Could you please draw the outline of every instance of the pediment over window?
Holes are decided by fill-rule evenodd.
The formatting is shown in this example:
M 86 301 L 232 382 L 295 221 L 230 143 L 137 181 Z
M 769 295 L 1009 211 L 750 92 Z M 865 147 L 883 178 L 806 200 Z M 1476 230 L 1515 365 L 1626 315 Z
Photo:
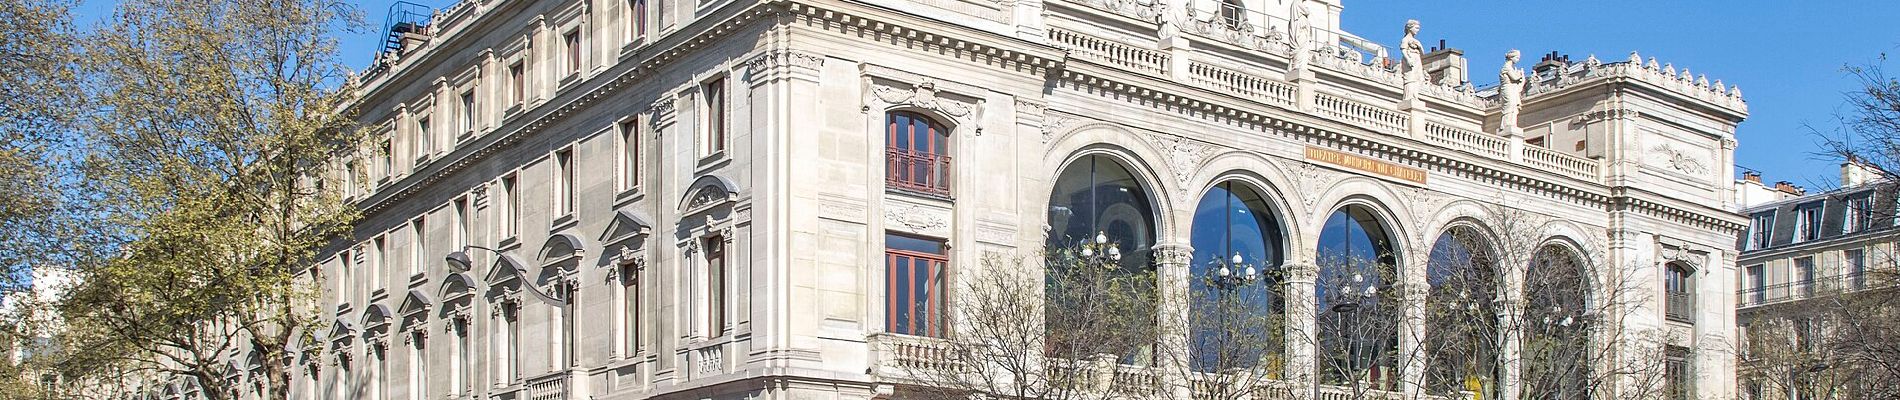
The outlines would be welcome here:
M 411 316 L 420 315 L 426 312 L 433 304 L 431 297 L 419 290 L 412 290 L 407 291 L 397 310 L 402 316 Z
M 697 214 L 713 207 L 735 201 L 737 196 L 737 186 L 729 180 L 723 177 L 715 175 L 709 175 L 698 178 L 688 188 L 686 197 L 681 200 L 679 208 L 683 215 Z
M 484 280 L 491 285 L 498 285 L 506 283 L 512 280 L 518 280 L 525 275 L 525 265 L 513 256 L 507 255 L 499 255 L 499 261 L 492 263 L 490 268 L 484 276 Z
M 569 233 L 561 233 L 550 236 L 542 247 L 539 254 L 540 262 L 544 265 L 567 261 L 584 255 L 584 249 L 583 244 L 577 236 Z
M 472 279 L 468 277 L 466 273 L 455 273 L 448 276 L 444 280 L 438 291 L 438 295 L 443 303 L 447 303 L 456 301 L 463 298 L 471 296 L 473 292 L 474 283 Z
M 371 304 L 365 308 L 364 314 L 361 325 L 365 334 L 378 329 L 385 327 L 389 324 L 389 317 L 392 315 L 387 306 L 380 304 Z
M 334 341 L 341 342 L 346 340 L 355 335 L 355 326 L 342 318 L 339 318 L 333 321 L 330 330 L 330 338 Z
M 651 229 L 650 219 L 645 217 L 639 211 L 628 209 L 616 210 L 613 218 L 599 239 L 604 246 L 610 246 L 638 236 L 648 234 Z

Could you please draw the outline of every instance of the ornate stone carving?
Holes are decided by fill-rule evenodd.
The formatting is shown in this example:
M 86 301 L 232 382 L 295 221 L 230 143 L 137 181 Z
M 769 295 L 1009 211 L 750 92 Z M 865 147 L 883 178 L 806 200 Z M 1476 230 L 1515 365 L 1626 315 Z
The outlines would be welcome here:
M 1654 146 L 1651 151 L 1659 155 L 1662 163 L 1678 172 L 1693 175 L 1699 175 L 1707 172 L 1707 168 L 1702 161 L 1691 152 L 1674 148 L 1665 144 Z
M 1191 262 L 1193 254 L 1191 247 L 1183 244 L 1164 244 L 1153 247 L 1154 261 L 1157 265 L 1176 265 L 1185 266 Z
M 478 184 L 470 190 L 473 202 L 473 206 L 477 209 L 485 209 L 488 204 L 489 182 L 483 182 Z
M 760 54 L 745 62 L 747 75 L 755 76 L 779 65 L 797 67 L 809 70 L 816 70 L 822 67 L 825 57 L 799 51 L 779 50 Z
M 1408 202 L 1414 217 L 1415 234 L 1421 241 L 1433 239 L 1427 236 L 1435 233 L 1426 230 L 1433 227 L 1426 225 L 1432 222 L 1434 218 L 1449 200 L 1447 197 L 1440 195 L 1436 192 L 1419 187 L 1409 188 Z
M 1055 117 L 1045 121 L 1041 129 L 1042 139 L 1042 143 L 1046 144 L 1052 141 L 1056 134 L 1078 123 L 1077 119 L 1062 117 Z
M 1303 202 L 1306 208 L 1310 210 L 1317 206 L 1318 197 L 1335 182 L 1339 179 L 1339 173 L 1312 163 L 1302 163 L 1300 170 L 1300 190 Z
M 1306 0 L 1292 0 L 1290 5 L 1289 16 L 1289 41 L 1291 56 L 1288 72 L 1290 76 L 1306 69 L 1312 60 L 1312 26 L 1309 20 L 1310 12 L 1306 6 Z
M 1159 148 L 1167 158 L 1167 163 L 1173 172 L 1178 183 L 1177 190 L 1183 192 L 1187 191 L 1186 185 L 1192 178 L 1199 165 L 1216 151 L 1214 146 L 1171 135 L 1152 134 L 1147 136 L 1148 140 Z
M 710 185 L 700 189 L 688 203 L 687 210 L 697 210 L 710 205 L 724 202 L 730 200 L 730 193 L 714 185 Z
M 916 232 L 929 232 L 947 230 L 949 222 L 945 211 L 917 205 L 887 205 L 885 212 L 885 220 L 887 224 L 904 227 Z
M 676 97 L 666 96 L 654 102 L 649 108 L 651 115 L 649 121 L 652 128 L 655 128 L 656 135 L 661 132 L 658 128 L 670 123 L 676 115 Z
M 873 85 L 873 93 L 878 99 L 890 104 L 907 104 L 936 111 L 957 118 L 968 116 L 973 112 L 974 106 L 968 103 L 938 97 L 938 91 L 934 80 L 926 80 L 908 89 L 904 89 L 880 85 Z

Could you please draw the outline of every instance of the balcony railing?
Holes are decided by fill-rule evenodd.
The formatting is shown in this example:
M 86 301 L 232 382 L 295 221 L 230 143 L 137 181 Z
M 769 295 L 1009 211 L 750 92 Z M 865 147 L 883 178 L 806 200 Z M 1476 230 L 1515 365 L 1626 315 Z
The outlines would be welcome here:
M 1738 293 L 1738 302 L 1741 307 L 1747 307 L 1799 300 L 1846 291 L 1855 291 L 1867 289 L 1870 284 L 1865 273 L 1850 273 L 1745 289 Z
M 1671 292 L 1666 294 L 1665 299 L 1665 316 L 1668 320 L 1687 323 L 1694 323 L 1695 303 L 1695 298 L 1693 293 L 1679 293 Z
M 891 188 L 939 196 L 950 196 L 950 188 L 951 156 L 921 152 L 898 148 L 887 148 L 887 186 Z
M 558 371 L 527 379 L 526 386 L 528 400 L 566 400 L 570 398 L 569 393 L 570 379 L 567 371 Z

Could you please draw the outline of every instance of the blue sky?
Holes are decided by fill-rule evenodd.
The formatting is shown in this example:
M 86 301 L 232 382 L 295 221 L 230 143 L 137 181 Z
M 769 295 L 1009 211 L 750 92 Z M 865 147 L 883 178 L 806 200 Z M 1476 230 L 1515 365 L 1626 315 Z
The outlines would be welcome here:
M 1843 93 L 1854 88 L 1854 79 L 1842 72 L 1843 65 L 1872 63 L 1880 53 L 1900 49 L 1900 30 L 1893 29 L 1891 18 L 1900 14 L 1900 1 L 1751 2 L 1606 0 L 1517 2 L 1491 1 L 1344 0 L 1343 24 L 1348 31 L 1389 45 L 1397 43 L 1404 20 L 1419 19 L 1424 27 L 1420 38 L 1431 45 L 1442 38 L 1471 57 L 1472 80 L 1481 85 L 1496 81 L 1493 73 L 1507 49 L 1522 49 L 1528 65 L 1553 49 L 1580 59 L 1593 53 L 1603 60 L 1622 60 L 1630 50 L 1743 88 L 1752 115 L 1738 128 L 1737 164 L 1764 172 L 1768 181 L 1786 180 L 1811 187 L 1830 187 L 1837 176 L 1836 164 L 1812 155 L 1819 148 L 1807 125 L 1826 132 L 1838 125 L 1836 117 L 1843 104 Z M 379 33 L 348 34 L 342 53 L 352 66 L 365 66 L 374 50 Z M 359 1 L 372 30 L 379 30 L 390 1 Z M 96 15 L 108 0 L 87 0 L 79 12 Z M 442 8 L 455 0 L 412 0 L 423 5 Z

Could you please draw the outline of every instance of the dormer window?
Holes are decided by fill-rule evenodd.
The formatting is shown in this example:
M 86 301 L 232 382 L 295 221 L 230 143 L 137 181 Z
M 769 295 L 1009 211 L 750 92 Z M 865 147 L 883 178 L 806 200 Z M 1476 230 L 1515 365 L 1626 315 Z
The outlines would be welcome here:
M 1820 233 L 1820 214 L 1821 208 L 1818 203 L 1810 205 L 1804 205 L 1797 208 L 1796 233 L 1794 240 L 1795 243 L 1810 241 L 1818 238 Z
M 1772 233 L 1775 213 L 1772 211 L 1755 214 L 1751 220 L 1750 235 L 1747 241 L 1746 249 L 1751 250 L 1767 248 L 1769 246 Z

